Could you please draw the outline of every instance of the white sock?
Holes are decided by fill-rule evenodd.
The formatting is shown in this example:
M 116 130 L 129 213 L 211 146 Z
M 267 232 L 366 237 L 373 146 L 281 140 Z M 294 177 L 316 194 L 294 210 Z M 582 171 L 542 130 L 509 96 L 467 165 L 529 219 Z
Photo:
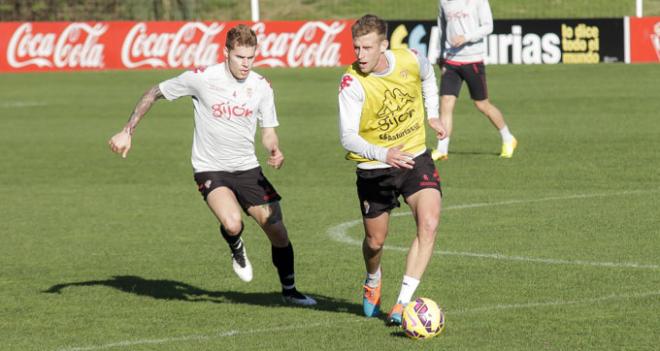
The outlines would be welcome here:
M 408 276 L 404 275 L 400 293 L 397 302 L 405 305 L 410 302 L 414 293 L 420 282 L 418 279 Z
M 381 277 L 381 271 L 380 267 L 379 267 L 376 273 L 368 273 L 367 271 L 367 276 L 365 284 L 370 287 L 375 288 L 377 287 L 380 281 Z
M 506 125 L 498 131 L 501 133 L 502 141 L 503 143 L 507 143 L 512 142 L 513 138 L 514 138 L 512 134 L 510 132 L 507 126 Z
M 446 137 L 446 138 L 439 140 L 438 141 L 437 145 L 437 149 L 440 154 L 448 154 L 449 137 Z

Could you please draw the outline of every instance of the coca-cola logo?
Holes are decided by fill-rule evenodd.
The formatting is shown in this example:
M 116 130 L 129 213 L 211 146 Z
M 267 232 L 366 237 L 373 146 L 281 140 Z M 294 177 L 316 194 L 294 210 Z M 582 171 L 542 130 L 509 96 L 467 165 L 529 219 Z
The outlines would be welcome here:
M 179 67 L 208 66 L 216 63 L 219 52 L 219 44 L 214 42 L 216 35 L 222 31 L 224 24 L 213 23 L 209 25 L 198 22 L 185 23 L 176 33 L 149 33 L 147 24 L 142 22 L 134 25 L 128 33 L 122 45 L 121 56 L 122 63 L 128 68 L 135 68 L 143 66 L 160 67 Z
M 266 33 L 266 23 L 255 23 L 252 28 L 257 34 L 259 45 L 257 53 L 257 59 L 254 63 L 255 66 L 287 67 L 308 67 L 313 66 L 318 67 L 339 65 L 341 44 L 335 41 L 336 36 L 345 28 L 345 24 L 340 22 L 327 23 L 316 21 L 306 23 L 295 32 Z
M 106 32 L 108 26 L 100 23 L 93 25 L 82 23 L 71 23 L 58 35 L 54 33 L 33 33 L 33 27 L 31 23 L 24 23 L 15 30 L 8 44 L 7 55 L 7 62 L 13 69 L 33 65 L 40 67 L 75 68 L 104 68 L 104 45 L 98 43 L 98 39 Z

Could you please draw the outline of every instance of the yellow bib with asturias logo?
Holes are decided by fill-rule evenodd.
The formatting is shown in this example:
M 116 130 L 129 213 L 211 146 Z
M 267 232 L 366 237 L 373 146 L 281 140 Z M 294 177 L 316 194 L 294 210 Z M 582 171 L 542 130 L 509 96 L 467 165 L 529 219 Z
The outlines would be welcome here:
M 387 76 L 366 75 L 360 72 L 355 64 L 347 68 L 347 73 L 358 79 L 365 93 L 365 99 L 362 109 L 358 134 L 369 143 L 388 148 L 403 145 L 402 151 L 412 154 L 418 154 L 426 149 L 425 140 L 425 116 L 419 65 L 414 53 L 407 49 L 395 49 L 391 51 L 395 59 L 394 69 Z M 350 151 L 345 158 L 359 162 L 377 162 L 363 157 Z

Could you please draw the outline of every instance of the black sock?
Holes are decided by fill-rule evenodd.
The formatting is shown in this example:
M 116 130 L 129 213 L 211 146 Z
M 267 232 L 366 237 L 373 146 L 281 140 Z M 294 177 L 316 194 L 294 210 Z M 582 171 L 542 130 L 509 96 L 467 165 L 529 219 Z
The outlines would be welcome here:
M 290 241 L 287 247 L 279 248 L 272 246 L 272 261 L 277 269 L 280 281 L 282 285 L 283 292 L 287 293 L 287 290 L 295 291 L 294 264 L 294 253 Z
M 223 237 L 228 244 L 231 250 L 234 251 L 238 250 L 242 247 L 241 234 L 243 230 L 244 227 L 242 221 L 241 224 L 241 228 L 237 235 L 230 235 L 222 225 L 220 226 L 220 230 Z

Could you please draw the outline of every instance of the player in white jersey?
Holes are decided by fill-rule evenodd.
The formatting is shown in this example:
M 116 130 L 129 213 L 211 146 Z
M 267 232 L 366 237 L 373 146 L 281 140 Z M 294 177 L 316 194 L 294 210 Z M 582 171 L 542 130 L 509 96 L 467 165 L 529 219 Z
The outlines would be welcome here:
M 109 140 L 110 149 L 125 158 L 131 147 L 132 135 L 137 125 L 155 101 L 162 98 L 174 100 L 184 96 L 192 96 L 195 124 L 192 149 L 192 163 L 195 180 L 210 209 L 219 221 L 221 234 L 229 245 L 232 256 L 232 265 L 235 272 L 241 279 L 248 282 L 252 280 L 253 274 L 241 236 L 243 229 L 241 210 L 253 218 L 263 230 L 272 243 L 272 261 L 278 271 L 284 301 L 300 305 L 315 305 L 315 300 L 298 292 L 295 286 L 294 271 L 294 253 L 283 221 L 279 202 L 281 198 L 262 172 L 255 154 L 254 139 L 258 123 L 261 128 L 262 143 L 270 154 L 267 163 L 276 169 L 280 168 L 284 161 L 275 129 L 278 125 L 272 89 L 269 82 L 252 70 L 257 44 L 256 34 L 246 25 L 239 25 L 228 31 L 224 50 L 225 62 L 208 67 L 185 72 L 177 77 L 164 81 L 148 90 L 138 103 L 124 129 Z
M 485 48 L 484 38 L 493 31 L 493 20 L 488 0 L 439 0 L 438 4 L 439 8 L 438 25 L 440 32 L 441 44 L 440 67 L 442 72 L 440 92 L 441 98 L 441 120 L 446 129 L 448 137 L 438 142 L 438 147 L 433 153 L 433 158 L 437 160 L 443 160 L 448 158 L 448 146 L 452 130 L 453 112 L 463 81 L 467 83 L 471 97 L 478 110 L 484 114 L 499 131 L 502 139 L 502 146 L 500 157 L 511 158 L 517 145 L 517 141 L 510 132 L 505 122 L 501 111 L 489 101 L 486 80 L 486 75 L 484 62 Z

